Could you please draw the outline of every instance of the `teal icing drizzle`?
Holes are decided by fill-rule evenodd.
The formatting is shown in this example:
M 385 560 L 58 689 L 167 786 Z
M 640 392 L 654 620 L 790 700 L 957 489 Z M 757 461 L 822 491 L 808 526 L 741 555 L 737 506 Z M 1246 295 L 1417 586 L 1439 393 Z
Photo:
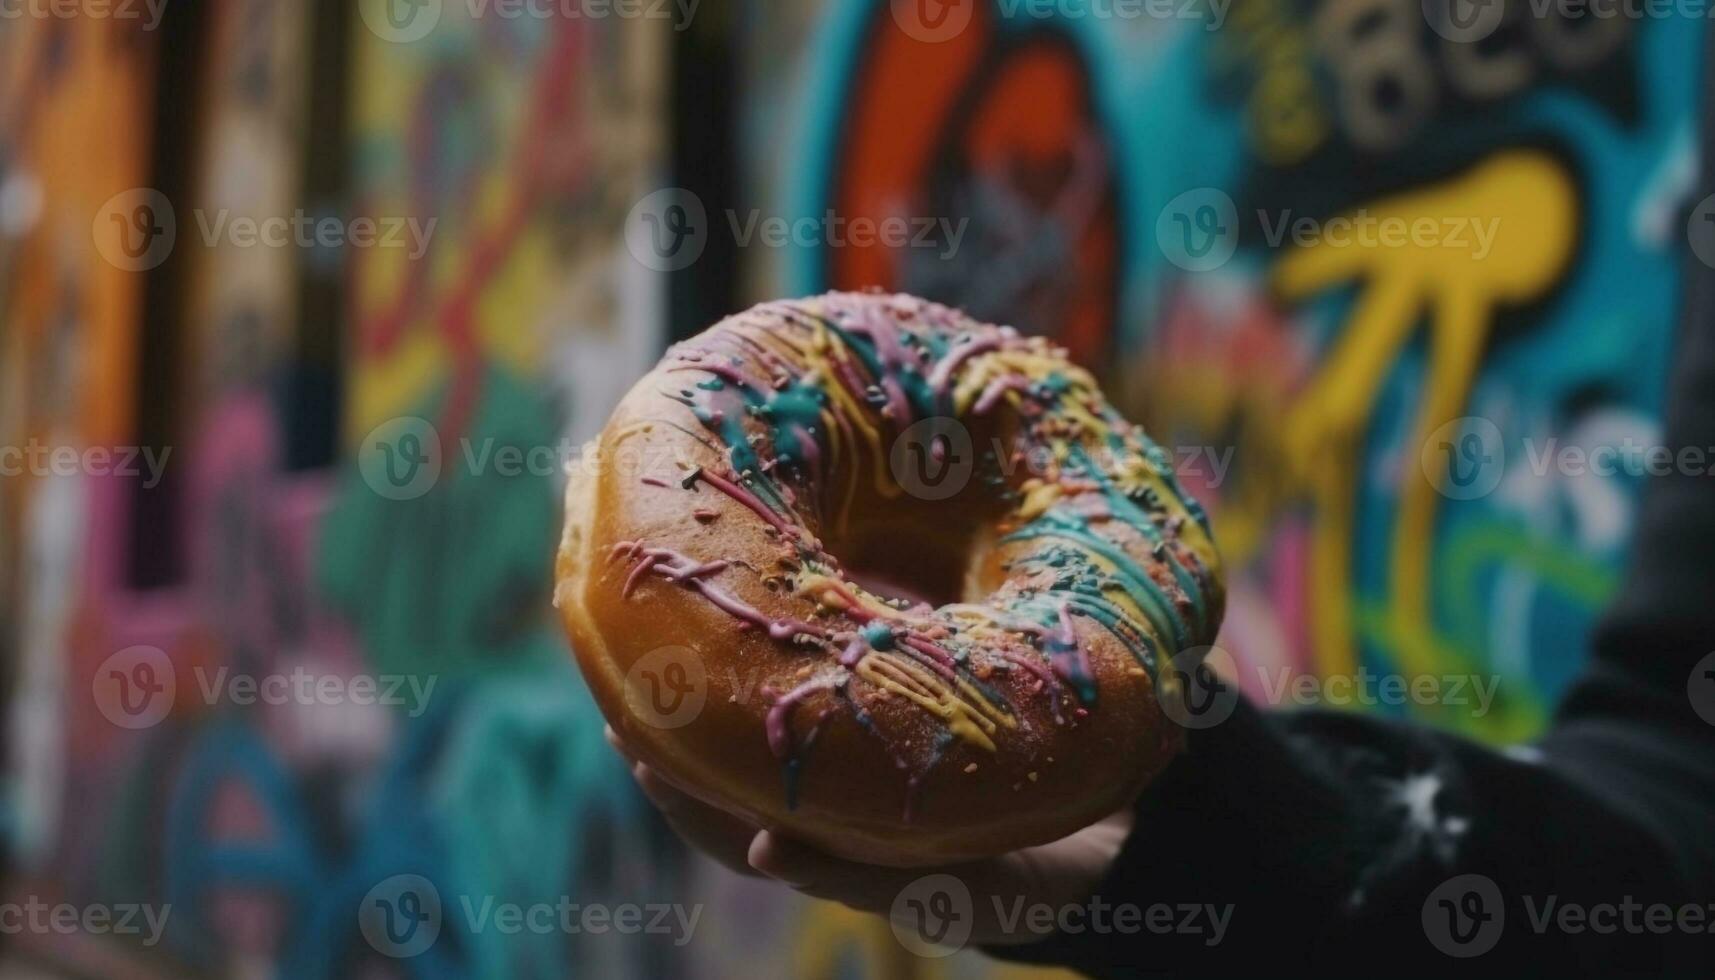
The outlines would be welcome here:
M 878 351 L 878 342 L 872 337 L 859 336 L 856 330 L 843 327 L 836 318 L 820 317 L 821 323 L 831 332 L 855 355 L 871 378 L 896 381 L 904 393 L 915 418 L 952 413 L 952 404 L 936 397 L 918 359 L 917 351 L 927 351 L 931 364 L 945 356 L 952 344 L 936 334 L 922 335 L 900 332 L 897 341 L 903 352 L 911 355 L 910 360 L 886 361 Z M 909 420 L 894 420 L 900 424 L 905 425 Z
M 785 389 L 768 393 L 765 397 L 752 400 L 752 414 L 769 426 L 769 438 L 780 461 L 789 464 L 810 463 L 819 457 L 820 449 L 811 443 L 819 427 L 829 399 L 827 392 L 818 384 L 813 384 L 800 378 L 791 381 Z
M 888 624 L 879 620 L 870 622 L 859 631 L 866 643 L 873 649 L 880 651 L 887 651 L 895 648 L 896 642 L 892 627 Z
M 1159 546 L 1165 544 L 1165 539 L 1151 515 L 1138 506 L 1131 496 L 1120 490 L 1108 476 L 1090 462 L 1081 448 L 1076 448 L 1073 455 L 1082 459 L 1087 474 L 1100 486 L 1111 513 L 1117 518 L 1139 529 L 1152 544 Z M 1204 598 L 1204 586 L 1198 577 L 1183 566 L 1175 549 L 1159 547 L 1157 549 L 1174 575 L 1177 583 L 1184 594 L 1191 601 L 1199 628 L 1207 627 L 1208 612 Z M 1164 476 L 1171 474 L 1171 467 L 1162 465 L 1159 457 L 1165 453 L 1152 444 L 1149 448 L 1155 451 L 1149 460 Z
M 1172 612 L 1172 601 L 1142 567 L 1122 550 L 1090 530 L 1086 519 L 1057 507 L 1051 509 L 1022 528 L 1005 537 L 1002 541 L 1022 541 L 1043 538 L 1058 538 L 1066 540 L 1113 563 L 1117 582 L 1137 605 L 1146 612 L 1159 635 L 1172 637 L 1177 648 L 1183 649 L 1191 645 L 1185 623 Z
M 1070 633 L 1070 613 L 1064 618 L 1067 629 L 1066 635 L 1051 629 L 1045 635 L 1043 650 L 1045 657 L 1061 676 L 1072 686 L 1079 701 L 1086 707 L 1094 707 L 1097 703 L 1098 692 L 1095 678 L 1086 668 L 1087 664 L 1074 634 Z
M 1047 630 L 1057 621 L 1059 608 L 1064 605 L 1102 625 L 1126 647 L 1136 661 L 1154 678 L 1160 663 L 1155 646 L 1147 635 L 1136 629 L 1128 615 L 1103 593 L 1103 588 L 1116 588 L 1117 584 L 1107 581 L 1090 563 L 1087 556 L 1070 547 L 1054 547 L 1049 553 L 1051 566 L 1060 569 L 1061 573 L 1047 590 L 1023 597 L 1016 606 L 1020 613 L 1030 615 Z
M 727 448 L 730 464 L 740 483 L 783 519 L 796 519 L 791 507 L 774 480 L 765 478 L 765 464 L 757 449 L 757 440 L 746 431 L 745 418 L 756 418 L 767 426 L 766 444 L 773 450 L 774 465 L 802 466 L 816 461 L 821 451 L 814 441 L 830 396 L 820 386 L 798 378 L 779 391 L 736 380 L 730 386 L 722 376 L 699 382 L 696 387 L 711 394 L 709 398 L 693 399 L 687 391 L 672 397 L 686 405 L 706 428 L 710 429 Z

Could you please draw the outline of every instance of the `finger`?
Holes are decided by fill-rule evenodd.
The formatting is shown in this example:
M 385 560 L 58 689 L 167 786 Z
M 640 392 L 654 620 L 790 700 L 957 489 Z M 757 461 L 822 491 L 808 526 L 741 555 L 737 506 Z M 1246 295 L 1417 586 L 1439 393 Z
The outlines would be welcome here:
M 749 844 L 756 831 L 755 827 L 724 811 L 701 802 L 673 785 L 645 763 L 637 762 L 632 764 L 632 775 L 641 792 L 661 813 L 671 829 L 690 846 L 705 853 L 733 871 L 749 876 L 757 876 L 746 860 Z
M 765 830 L 757 833 L 750 843 L 747 858 L 749 865 L 758 872 L 782 882 L 807 895 L 839 902 L 863 911 L 886 912 L 898 887 L 892 869 L 848 862 L 774 832 Z
M 908 904 L 900 907 L 900 899 L 945 887 L 930 879 L 950 875 L 964 886 L 962 915 L 968 916 L 971 928 L 967 941 L 977 943 L 1009 943 L 1034 940 L 1041 936 L 1016 937 L 999 922 L 990 907 L 1006 896 L 1027 894 L 1027 888 L 1014 872 L 1009 857 L 940 868 L 894 868 L 851 863 L 783 836 L 763 830 L 752 843 L 750 853 L 751 866 L 786 883 L 802 894 L 840 903 L 856 910 L 892 918 L 899 912 L 898 923 L 913 929 Z
M 1041 847 L 1014 852 L 998 858 L 942 867 L 894 868 L 852 863 L 780 834 L 762 830 L 750 844 L 750 866 L 808 896 L 835 901 L 861 911 L 892 917 L 901 897 L 945 887 L 928 879 L 950 876 L 963 886 L 964 911 L 971 916 L 970 943 L 1007 944 L 1034 942 L 1045 934 L 1015 914 L 1008 920 L 998 910 L 1022 908 L 1025 903 L 1057 905 L 1084 897 L 1117 852 L 1117 842 L 1111 848 L 1099 840 L 1086 841 L 1070 838 Z M 1094 836 L 1110 836 L 1100 830 Z M 902 921 L 911 925 L 908 913 Z
M 660 771 L 641 761 L 610 724 L 602 729 L 602 736 L 631 766 L 631 776 L 647 800 L 654 805 L 675 833 L 687 843 L 740 874 L 755 876 L 756 872 L 746 859 L 750 839 L 756 834 L 756 829 L 734 815 L 702 802 L 671 783 Z
M 806 895 L 839 902 L 857 910 L 886 915 L 891 913 L 895 900 L 904 889 L 926 875 L 944 873 L 950 869 L 914 868 L 896 868 L 858 863 L 839 858 L 786 836 L 769 831 L 761 831 L 751 843 L 748 857 L 751 867 L 790 886 Z M 963 881 L 978 878 L 976 865 L 957 869 Z M 990 877 L 984 869 L 979 875 L 985 885 Z
M 645 763 L 632 762 L 631 773 L 640 791 L 664 816 L 675 819 L 682 819 L 688 810 L 696 804 L 693 799 L 676 788 Z
M 629 763 L 635 763 L 639 760 L 629 746 L 610 725 L 604 725 L 603 734 L 607 743 Z

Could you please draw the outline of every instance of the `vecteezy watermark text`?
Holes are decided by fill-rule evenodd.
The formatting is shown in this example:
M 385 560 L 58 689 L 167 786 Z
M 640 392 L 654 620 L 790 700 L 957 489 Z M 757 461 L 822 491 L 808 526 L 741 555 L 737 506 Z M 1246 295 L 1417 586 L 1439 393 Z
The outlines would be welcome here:
M 599 935 L 611 932 L 623 935 L 659 935 L 671 937 L 674 946 L 682 946 L 691 941 L 703 910 L 700 904 L 686 906 L 674 903 L 622 903 L 614 905 L 575 902 L 564 896 L 555 902 L 523 904 L 497 901 L 493 896 L 474 897 L 462 894 L 458 901 L 472 932 L 481 932 L 489 928 L 501 935 L 535 934 Z
M 439 678 L 434 674 L 356 674 L 318 673 L 300 665 L 286 671 L 259 674 L 236 671 L 224 666 L 212 669 L 199 665 L 192 669 L 196 693 L 205 705 L 227 704 L 239 707 L 297 705 L 341 705 L 398 707 L 403 709 L 414 719 L 426 711 Z M 135 730 L 153 727 L 168 717 L 179 695 L 178 671 L 168 653 L 157 647 L 138 645 L 116 651 L 98 666 L 91 681 L 94 701 L 101 714 L 118 727 Z
M 1447 250 L 1468 255 L 1479 262 L 1491 254 L 1500 230 L 1501 218 L 1466 215 L 1408 217 L 1362 209 L 1325 218 L 1284 210 L 1257 209 L 1253 213 L 1264 244 L 1268 249 L 1321 247 L 1338 249 Z M 1187 190 L 1170 200 L 1156 217 L 1156 240 L 1165 258 L 1172 264 L 1191 272 L 1210 272 L 1223 266 L 1238 252 L 1242 224 L 1236 203 L 1226 192 L 1212 186 Z
M 1352 214 L 1321 219 L 1295 214 L 1289 209 L 1273 213 L 1259 208 L 1257 216 L 1267 247 L 1278 248 L 1289 238 L 1294 246 L 1307 247 L 1319 244 L 1336 248 L 1442 248 L 1469 253 L 1474 259 L 1482 260 L 1491 253 L 1501 222 L 1497 216 L 1484 219 L 1468 216 L 1406 218 L 1402 216 L 1373 214 L 1361 207 Z
M 1203 935 L 1205 946 L 1216 946 L 1224 939 L 1235 905 L 1159 902 L 1144 906 L 1129 902 L 1110 904 L 1098 895 L 1082 903 L 1069 903 L 1057 906 L 1042 902 L 1030 902 L 1020 895 L 1008 902 L 1000 896 L 990 896 L 996 920 L 1006 933 L 1035 935 L 1092 933 L 1099 934 L 1170 934 Z
M 95 20 L 140 21 L 142 30 L 149 31 L 156 29 L 162 21 L 168 0 L 0 0 L 0 21 L 29 18 L 67 20 L 81 17 Z
M 646 481 L 678 480 L 693 468 L 681 447 L 635 440 L 616 449 L 564 439 L 554 443 L 523 444 L 489 437 L 477 440 L 466 437 L 446 446 L 434 424 L 417 416 L 400 416 L 383 422 L 366 435 L 358 447 L 359 470 L 376 494 L 399 501 L 427 495 L 447 472 L 505 478 L 614 473 Z M 902 488 L 921 499 L 943 499 L 961 491 L 978 472 L 978 452 L 967 427 L 950 417 L 934 417 L 911 425 L 895 440 L 889 454 L 890 469 Z M 1225 481 L 1235 453 L 1234 446 L 1188 445 L 1153 449 L 1154 464 L 1200 487 L 1217 488 Z M 1009 480 L 1053 476 L 1060 464 L 1047 446 L 1015 452 L 997 437 L 982 449 L 982 472 Z M 1122 452 L 1095 446 L 1086 454 L 1090 464 L 1100 469 L 1115 470 L 1127 462 Z
M 1049 903 L 1022 895 L 989 894 L 980 905 L 974 900 L 968 885 L 954 873 L 935 873 L 914 879 L 897 893 L 887 913 L 895 936 L 906 949 L 922 957 L 937 958 L 953 954 L 973 940 L 986 941 L 999 937 L 1034 939 L 1054 934 L 1136 935 L 1140 934 L 1201 936 L 1204 946 L 1213 947 L 1224 941 L 1236 906 L 1162 901 L 1146 905 L 1130 902 L 1112 903 L 1099 894 L 1077 902 Z
M 1206 22 L 1206 31 L 1218 30 L 1225 22 L 1232 0 L 998 0 L 997 9 L 1004 19 L 1012 23 L 1027 18 L 1066 21 L 1091 20 L 1099 21 L 1201 20 Z M 917 41 L 934 44 L 952 40 L 970 26 L 977 5 L 992 0 L 891 0 L 891 12 L 895 23 L 906 35 Z
M 425 953 L 437 942 L 448 915 L 461 913 L 463 934 L 602 936 L 607 935 L 667 937 L 676 947 L 691 942 L 703 911 L 702 904 L 656 903 L 588 903 L 563 896 L 552 902 L 519 903 L 502 900 L 492 895 L 459 894 L 456 904 L 448 905 L 433 882 L 419 874 L 395 874 L 381 881 L 362 898 L 356 911 L 360 932 L 373 949 L 391 958 L 408 959 Z
M 829 208 L 823 216 L 787 218 L 780 216 L 765 216 L 755 208 L 742 216 L 730 208 L 725 215 L 734 240 L 742 249 L 755 242 L 769 248 L 829 246 L 909 248 L 929 250 L 944 260 L 956 254 L 970 221 L 968 217 L 956 219 L 930 216 L 844 217 Z
M 210 209 L 196 208 L 193 222 L 202 247 L 334 249 L 400 249 L 411 262 L 422 258 L 427 251 L 439 219 L 410 216 L 344 216 L 313 214 L 301 208 L 280 214 L 235 213 L 230 208 Z M 113 266 L 130 272 L 148 271 L 162 265 L 173 252 L 181 231 L 176 210 L 167 196 L 152 188 L 135 188 L 115 195 L 106 201 L 93 220 L 92 231 L 98 252 Z
M 434 216 L 422 221 L 414 217 L 394 216 L 341 218 L 327 215 L 317 216 L 298 208 L 289 214 L 259 216 L 232 213 L 230 209 L 223 208 L 213 212 L 197 208 L 195 215 L 204 245 L 212 246 L 224 240 L 236 247 L 301 248 L 410 248 L 405 257 L 413 262 L 425 254 L 439 219 Z
M 80 447 L 46 444 L 32 438 L 22 446 L 0 446 L 0 477 L 36 476 L 112 476 L 141 479 L 144 490 L 159 486 L 172 451 L 171 447 L 104 446 Z
M 664 272 L 683 270 L 698 260 L 721 225 L 738 248 L 812 248 L 879 247 L 916 250 L 945 261 L 957 255 L 971 218 L 900 213 L 880 215 L 843 215 L 830 208 L 818 215 L 770 215 L 756 209 L 744 212 L 728 208 L 722 222 L 712 222 L 700 196 L 682 187 L 660 189 L 637 201 L 628 215 L 624 233 L 628 250 L 639 263 L 652 270 Z
M 1145 20 L 1204 20 L 1208 31 L 1218 30 L 1225 22 L 1232 0 L 998 0 L 998 7 L 1008 19 L 1024 14 L 1032 17 L 1071 20 L 1138 21 Z
M 1184 649 L 1161 668 L 1155 692 L 1165 715 L 1181 726 L 1199 731 L 1225 722 L 1236 710 L 1242 688 L 1258 694 L 1262 702 L 1273 707 L 1444 707 L 1467 709 L 1471 718 L 1487 717 L 1495 701 L 1501 680 L 1499 675 L 1454 674 L 1382 675 L 1361 666 L 1356 672 L 1319 675 L 1297 671 L 1289 667 L 1241 666 L 1231 654 L 1216 645 Z
M 1565 25 L 1553 29 L 1553 37 L 1578 36 L 1577 42 L 1560 42 L 1588 60 L 1626 42 L 1634 22 L 1676 19 L 1698 22 L 1715 16 L 1715 4 L 1708 0 L 1421 0 L 1422 11 L 1432 29 L 1448 41 L 1472 44 L 1484 41 L 1505 23 L 1528 19 Z
M 462 7 L 467 21 L 489 18 L 509 21 L 550 19 L 604 21 L 612 19 L 631 20 L 671 21 L 673 31 L 684 31 L 691 25 L 702 0 L 358 0 L 360 17 L 373 34 L 390 43 L 403 44 L 423 40 L 439 26 L 448 8 Z
M 211 671 L 199 666 L 192 671 L 200 692 L 206 704 L 227 703 L 242 707 L 257 705 L 316 704 L 328 705 L 351 704 L 360 706 L 379 705 L 406 708 L 408 717 L 416 718 L 425 711 L 438 681 L 438 675 L 399 674 L 357 675 L 318 674 L 298 666 L 288 672 L 257 674 L 234 672 L 224 666 Z
M 49 903 L 32 894 L 20 902 L 0 902 L 0 934 L 142 936 L 141 944 L 151 948 L 160 941 L 171 912 L 171 904 L 157 905 L 131 903 L 78 905 L 64 902 Z
M 1704 477 L 1715 476 L 1715 446 L 1672 446 L 1628 435 L 1614 441 L 1586 445 L 1550 437 L 1540 440 L 1527 436 L 1514 442 L 1513 449 L 1523 449 L 1522 458 L 1529 475 L 1539 479 L 1555 476 L 1572 479 L 1583 478 Z M 1491 494 L 1521 457 L 1515 452 L 1509 453 L 1508 443 L 1497 424 L 1480 416 L 1464 416 L 1441 424 L 1422 444 L 1418 458 L 1425 477 L 1437 491 L 1452 499 L 1470 500 Z
M 1715 935 L 1715 902 L 1649 902 L 1627 893 L 1607 902 L 1570 901 L 1557 894 L 1515 894 L 1511 903 L 1495 880 L 1480 873 L 1466 873 L 1444 881 L 1428 894 L 1421 909 L 1424 934 L 1437 949 L 1451 957 L 1465 959 L 1481 956 L 1495 947 L 1508 927 L 1517 928 L 1523 910 L 1522 925 L 1533 934 L 1598 935 Z
M 1288 667 L 1269 669 L 1258 666 L 1257 673 L 1266 703 L 1274 706 L 1399 707 L 1408 705 L 1472 707 L 1471 717 L 1480 718 L 1489 713 L 1500 684 L 1499 675 L 1416 675 L 1376 674 L 1361 666 L 1354 674 L 1318 675 L 1298 672 Z
M 1183 727 L 1202 730 L 1225 722 L 1235 710 L 1242 690 L 1249 690 L 1260 703 L 1273 707 L 1392 708 L 1450 708 L 1468 712 L 1470 718 L 1488 717 L 1500 693 L 1500 675 L 1458 674 L 1383 675 L 1362 667 L 1352 673 L 1319 675 L 1300 672 L 1288 667 L 1242 666 L 1221 647 L 1206 646 L 1184 650 L 1161 667 L 1155 693 L 1166 716 Z M 633 662 L 625 679 L 625 698 L 635 718 L 655 728 L 673 730 L 695 722 L 712 696 L 730 704 L 744 705 L 772 697 L 762 667 L 741 668 L 730 663 L 709 663 L 700 651 L 689 645 L 669 644 L 650 651 Z

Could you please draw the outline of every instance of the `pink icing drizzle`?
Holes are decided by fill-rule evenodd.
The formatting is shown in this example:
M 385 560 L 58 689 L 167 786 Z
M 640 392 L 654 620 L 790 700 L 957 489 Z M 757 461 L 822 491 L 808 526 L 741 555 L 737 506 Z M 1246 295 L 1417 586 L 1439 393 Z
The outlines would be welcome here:
M 752 606 L 702 579 L 731 567 L 731 562 L 724 560 L 702 563 L 670 549 L 645 547 L 641 542 L 622 542 L 613 548 L 612 557 L 642 558 L 637 567 L 632 570 L 621 595 L 628 595 L 638 577 L 646 573 L 652 573 L 697 591 L 713 604 L 746 624 L 767 629 L 771 639 L 786 641 L 802 635 L 825 639 L 828 631 L 820 627 L 789 618 L 771 619 Z
M 972 338 L 956 346 L 940 361 L 936 364 L 928 380 L 931 387 L 938 395 L 945 394 L 953 375 L 965 361 L 977 355 L 999 349 L 1002 345 L 1002 339 L 998 334 L 987 333 Z
M 782 759 L 788 758 L 792 751 L 792 742 L 789 724 L 789 716 L 795 706 L 807 696 L 817 691 L 835 688 L 842 682 L 842 678 L 823 677 L 806 682 L 775 700 L 766 713 L 765 724 L 768 743 L 775 756 Z
M 698 477 L 739 502 L 757 514 L 784 535 L 790 536 L 796 533 L 796 529 L 786 523 L 753 494 L 738 484 L 705 468 L 697 472 Z

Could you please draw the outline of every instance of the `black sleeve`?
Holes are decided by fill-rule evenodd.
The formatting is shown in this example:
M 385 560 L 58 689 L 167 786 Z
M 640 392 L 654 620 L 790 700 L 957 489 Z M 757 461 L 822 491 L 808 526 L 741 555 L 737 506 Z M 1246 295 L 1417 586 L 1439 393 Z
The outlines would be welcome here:
M 1057 933 L 1034 945 L 992 949 L 998 957 L 1070 966 L 1095 975 L 1382 975 L 1496 975 L 1715 976 L 1715 676 L 1715 490 L 1715 475 L 1650 476 L 1628 579 L 1596 634 L 1591 662 L 1537 745 L 1500 751 L 1414 725 L 1332 711 L 1264 714 L 1242 704 L 1225 723 L 1189 734 L 1189 749 L 1139 801 L 1137 827 L 1099 894 L 1105 903 L 1185 906 L 1172 918 L 1182 931 Z M 1715 452 L 1715 272 L 1689 257 L 1666 430 L 1668 447 Z M 1703 195 L 1715 191 L 1706 79 Z M 1232 910 L 1217 943 L 1213 913 L 1195 908 Z

